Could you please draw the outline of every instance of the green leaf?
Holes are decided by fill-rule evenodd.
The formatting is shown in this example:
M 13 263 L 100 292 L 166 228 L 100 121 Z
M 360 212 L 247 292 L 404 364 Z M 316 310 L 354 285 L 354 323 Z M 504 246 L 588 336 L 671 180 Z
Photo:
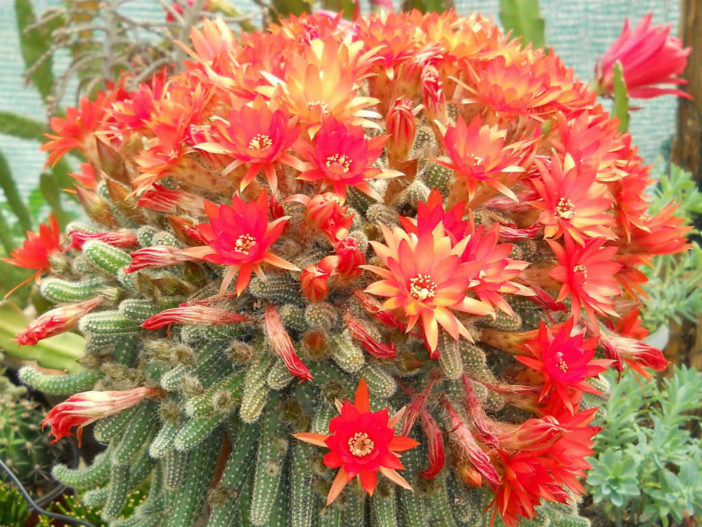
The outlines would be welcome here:
M 614 101 L 613 116 L 619 119 L 619 132 L 623 133 L 629 130 L 629 105 L 627 88 L 623 76 L 622 66 L 620 62 L 616 62 L 613 69 Z
M 416 9 L 423 13 L 434 12 L 441 12 L 454 7 L 454 4 L 452 0 L 404 0 L 402 3 L 402 10 L 406 12 Z
M 539 4 L 538 0 L 500 0 L 500 9 L 499 16 L 505 31 L 512 31 L 513 35 L 521 37 L 524 45 L 530 43 L 536 48 L 540 48 L 545 46 L 545 23 L 539 12 Z
M 40 182 L 39 187 L 43 196 L 47 203 L 51 206 L 52 210 L 56 213 L 59 225 L 62 229 L 70 220 L 69 215 L 65 212 L 61 203 L 61 189 L 57 183 L 56 178 L 52 175 L 54 174 L 44 173 L 40 175 Z
M 273 5 L 280 17 L 285 17 L 291 14 L 298 15 L 311 11 L 312 6 L 311 3 L 304 0 L 273 0 Z
M 27 69 L 31 68 L 50 48 L 52 39 L 47 28 L 38 28 L 26 33 L 25 28 L 35 23 L 36 19 L 31 0 L 15 0 L 15 11 L 22 55 Z M 50 94 L 54 81 L 52 71 L 52 61 L 49 56 L 33 73 L 32 80 L 45 101 Z
M 14 247 L 14 242 L 10 232 L 10 227 L 5 219 L 3 214 L 0 211 L 0 244 L 2 244 L 6 254 L 10 253 Z
M 3 190 L 8 203 L 12 211 L 16 216 L 24 229 L 28 231 L 32 230 L 32 223 L 30 214 L 26 205 L 23 201 L 19 193 L 11 172 L 10 168 L 3 154 L 0 151 L 0 185 Z
M 355 4 L 353 0 L 322 0 L 322 6 L 326 9 L 333 11 L 339 12 L 343 12 L 343 17 L 352 21 Z
M 85 369 L 77 362 L 84 354 L 85 339 L 80 335 L 73 333 L 66 333 L 45 339 L 33 346 L 20 346 L 13 340 L 17 334 L 24 329 L 31 321 L 18 307 L 9 301 L 0 303 L 0 347 L 8 357 L 24 361 L 37 361 L 41 366 L 53 369 L 64 370 L 70 373 Z
M 44 134 L 47 130 L 46 126 L 40 122 L 24 116 L 10 112 L 0 112 L 0 133 L 5 134 L 24 139 L 44 141 Z

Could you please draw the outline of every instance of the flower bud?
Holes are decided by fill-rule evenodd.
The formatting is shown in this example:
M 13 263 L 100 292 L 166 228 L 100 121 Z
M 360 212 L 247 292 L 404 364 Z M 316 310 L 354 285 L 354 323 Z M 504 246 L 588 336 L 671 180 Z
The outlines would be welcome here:
M 402 97 L 395 100 L 386 117 L 386 128 L 387 132 L 390 136 L 386 145 L 386 149 L 390 162 L 406 160 L 413 145 L 416 131 L 415 115 L 412 109 L 412 100 Z

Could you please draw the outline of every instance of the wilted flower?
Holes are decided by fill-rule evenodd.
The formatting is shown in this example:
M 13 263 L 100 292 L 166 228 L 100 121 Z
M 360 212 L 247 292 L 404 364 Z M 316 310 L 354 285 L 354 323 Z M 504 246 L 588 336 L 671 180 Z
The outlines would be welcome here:
M 21 345 L 35 345 L 41 340 L 63 333 L 75 327 L 83 315 L 87 314 L 101 304 L 105 300 L 101 295 L 94 298 L 83 302 L 61 306 L 48 311 L 44 313 L 28 325 L 24 330 L 17 334 L 14 340 Z
M 296 354 L 290 337 L 286 331 L 274 306 L 270 305 L 266 310 L 264 322 L 268 338 L 270 341 L 274 350 L 283 362 L 288 370 L 292 375 L 301 379 L 301 381 L 312 380 L 312 375 Z

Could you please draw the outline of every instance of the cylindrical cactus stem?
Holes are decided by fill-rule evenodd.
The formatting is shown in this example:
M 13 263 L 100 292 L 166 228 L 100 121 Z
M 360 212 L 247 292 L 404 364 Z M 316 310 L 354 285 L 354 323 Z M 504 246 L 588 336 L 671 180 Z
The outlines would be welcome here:
M 101 419 L 95 426 L 93 432 L 96 439 L 104 444 L 112 441 L 118 439 L 131 420 L 134 416 L 138 406 L 124 410 L 118 414 Z
M 134 321 L 124 316 L 117 310 L 108 310 L 95 313 L 91 313 L 83 316 L 79 323 L 79 330 L 86 335 L 118 335 L 131 334 L 140 331 L 139 325 Z
M 184 452 L 173 449 L 166 453 L 162 462 L 164 473 L 164 478 L 163 485 L 169 499 L 167 505 L 170 504 L 170 498 L 177 495 L 184 483 L 188 472 L 188 466 L 190 462 L 191 452 Z
M 83 246 L 83 254 L 90 263 L 96 268 L 110 275 L 116 276 L 119 270 L 126 266 L 131 262 L 131 258 L 128 253 L 120 249 L 98 240 L 89 240 Z
M 290 384 L 294 377 L 290 373 L 284 363 L 280 359 L 275 359 L 272 366 L 269 371 L 267 377 L 267 383 L 270 388 L 274 390 L 281 390 Z
M 165 300 L 154 302 L 150 300 L 142 299 L 124 299 L 118 306 L 119 313 L 128 319 L 140 324 L 150 317 L 162 311 L 176 306 L 178 302 L 177 298 L 171 301 Z
M 455 380 L 460 378 L 463 373 L 463 361 L 458 341 L 454 339 L 445 331 L 440 331 L 439 342 L 438 348 L 439 352 L 439 363 L 442 373 L 449 379 Z
M 223 437 L 223 431 L 207 436 L 199 448 L 193 450 L 189 460 L 184 481 L 179 490 L 173 506 L 169 508 L 169 512 L 166 523 L 166 527 L 190 527 L 194 525 L 201 512 L 205 502 L 206 495 L 212 481 L 218 456 L 222 447 Z
M 428 162 L 420 176 L 421 180 L 431 189 L 437 189 L 445 198 L 448 194 L 449 190 L 449 183 L 451 179 L 452 170 L 436 163 L 432 162 Z
M 347 200 L 350 205 L 355 209 L 365 214 L 369 207 L 374 204 L 377 203 L 375 199 L 360 191 L 354 187 L 349 187 L 347 191 Z
M 277 274 L 268 276 L 265 281 L 257 277 L 251 280 L 248 290 L 256 298 L 272 301 L 278 304 L 284 304 L 289 303 L 294 304 L 299 302 L 301 298 L 300 283 L 296 282 L 287 274 Z
M 178 432 L 174 441 L 174 447 L 180 451 L 190 451 L 199 445 L 215 431 L 227 417 L 228 413 L 224 413 L 205 417 L 196 417 L 185 420 L 182 426 Z
M 142 446 L 146 444 L 155 432 L 157 421 L 155 409 L 156 405 L 151 401 L 145 401 L 140 404 L 130 420 L 120 441 L 115 448 L 112 455 L 111 461 L 113 465 L 120 465 L 129 464 L 134 458 Z
M 326 302 L 316 302 L 309 304 L 305 310 L 305 321 L 310 328 L 320 331 L 328 332 L 332 330 L 340 321 L 338 310 L 336 307 Z
M 149 247 L 154 245 L 153 239 L 156 233 L 159 232 L 156 228 L 146 225 L 139 228 L 136 233 L 138 242 L 141 247 Z
M 269 527 L 289 527 L 290 505 L 290 497 L 287 489 L 287 485 L 289 477 L 287 466 L 284 465 L 284 474 L 281 475 L 281 488 L 273 505 L 270 517 L 266 526 Z
M 266 383 L 267 374 L 273 359 L 270 354 L 265 353 L 260 355 L 250 367 L 246 374 L 240 411 L 241 420 L 247 423 L 252 423 L 258 419 L 266 403 L 270 390 Z
M 432 481 L 433 485 L 432 491 L 428 494 L 427 499 L 428 505 L 433 515 L 435 522 L 440 525 L 448 527 L 456 527 L 456 523 L 452 513 L 449 501 L 446 479 L 445 475 L 441 474 Z
M 281 426 L 281 419 L 278 407 L 278 395 L 274 394 L 267 405 L 267 409 L 262 418 L 261 435 L 256 460 L 251 508 L 249 517 L 252 524 L 256 526 L 264 526 L 268 525 L 273 505 L 279 491 L 288 444 L 287 430 Z
M 318 517 L 318 527 L 343 527 L 342 518 L 342 512 L 339 504 L 337 502 L 319 510 Z
M 244 373 L 239 370 L 219 380 L 211 386 L 202 394 L 188 399 L 185 405 L 185 413 L 190 417 L 204 417 L 231 412 L 240 403 L 243 389 Z M 219 396 L 225 396 L 229 399 L 228 403 L 223 404 L 218 401 Z
M 101 517 L 106 521 L 110 521 L 118 518 L 120 513 L 126 502 L 128 494 L 130 489 L 129 485 L 130 467 L 128 464 L 113 464 L 110 471 L 110 482 L 107 488 L 107 492 L 106 500 L 101 512 Z
M 365 379 L 371 394 L 380 399 L 387 399 L 393 395 L 397 388 L 397 384 L 391 375 L 387 373 L 383 367 L 377 363 L 367 363 L 361 371 L 361 376 Z
M 42 280 L 39 287 L 41 295 L 46 299 L 51 302 L 59 304 L 64 303 L 69 303 L 87 300 L 95 297 L 106 282 L 103 278 L 95 276 L 91 276 L 78 281 L 72 282 L 52 277 L 48 277 Z
M 344 491 L 342 495 L 344 502 L 342 517 L 344 527 L 356 527 L 365 524 L 365 518 L 366 493 L 356 485 L 349 485 Z
M 278 311 L 283 325 L 287 328 L 302 332 L 308 328 L 305 318 L 305 310 L 302 308 L 294 304 L 284 304 Z
M 395 486 L 385 485 L 385 482 L 379 482 L 379 485 L 383 485 L 383 488 L 379 488 L 370 500 L 371 522 L 371 527 L 396 527 L 398 523 L 396 500 Z
M 314 454 L 314 448 L 297 440 L 292 446 L 290 477 L 290 523 L 291 527 L 313 527 L 314 515 L 317 509 L 317 494 L 314 488 L 315 479 L 310 470 L 310 460 Z
M 365 362 L 364 354 L 360 347 L 355 344 L 348 330 L 339 333 L 335 333 L 330 336 L 329 343 L 329 347 L 331 351 L 331 358 L 341 369 L 349 373 L 354 374 L 360 370 L 364 366 Z
M 95 456 L 91 465 L 85 468 L 71 469 L 62 464 L 53 465 L 52 474 L 55 479 L 64 485 L 79 489 L 88 489 L 100 487 L 108 482 L 111 464 L 110 460 L 112 452 L 110 449 Z
M 69 395 L 80 392 L 90 390 L 100 378 L 104 377 L 104 373 L 98 370 L 86 370 L 71 374 L 61 375 L 50 375 L 42 373 L 32 366 L 24 366 L 19 371 L 19 377 L 22 382 L 37 390 L 52 394 L 63 395 Z
M 149 453 L 154 459 L 158 459 L 164 457 L 166 453 L 174 448 L 174 442 L 179 429 L 179 424 L 176 422 L 168 422 L 163 424 L 149 446 Z
M 428 509 L 425 497 L 420 493 L 415 490 L 411 491 L 407 489 L 399 489 L 398 492 L 402 513 L 407 527 L 423 527 L 427 525 Z M 402 462 L 405 467 L 408 474 L 418 474 L 422 467 L 421 451 L 419 448 L 410 450 L 403 454 Z M 417 483 L 409 481 L 415 488 Z M 414 439 L 418 439 L 415 435 Z

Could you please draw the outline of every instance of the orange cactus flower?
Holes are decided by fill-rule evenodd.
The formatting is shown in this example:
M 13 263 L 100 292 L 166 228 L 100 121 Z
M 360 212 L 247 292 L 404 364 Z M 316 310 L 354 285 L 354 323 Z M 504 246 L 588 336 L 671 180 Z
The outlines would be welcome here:
M 331 468 L 340 468 L 327 497 L 327 505 L 331 504 L 341 493 L 346 484 L 358 476 L 364 490 L 370 495 L 374 493 L 377 483 L 378 472 L 403 488 L 411 489 L 410 484 L 396 471 L 405 469 L 396 453 L 415 448 L 419 443 L 409 437 L 397 435 L 395 428 L 402 416 L 404 409 L 390 417 L 388 408 L 373 413 L 370 409 L 370 398 L 365 380 L 361 379 L 358 385 L 353 404 L 346 399 L 343 403 L 336 401 L 340 415 L 329 421 L 329 434 L 307 433 L 296 433 L 293 437 L 316 446 L 330 448 L 324 459 L 324 464 Z
M 90 152 L 93 146 L 88 143 L 106 115 L 106 109 L 114 100 L 119 90 L 109 92 L 100 92 L 94 102 L 83 96 L 80 102 L 80 109 L 70 107 L 66 109 L 66 117 L 51 117 L 50 122 L 50 127 L 55 134 L 45 134 L 50 141 L 41 146 L 41 150 L 50 152 L 45 166 L 53 166 L 68 152 L 74 149 L 79 149 L 85 154 Z
M 238 271 L 236 291 L 239 296 L 248 285 L 253 271 L 262 275 L 261 264 L 266 263 L 284 269 L 298 271 L 297 267 L 269 251 L 270 247 L 281 235 L 289 218 L 284 216 L 269 223 L 269 200 L 268 195 L 264 190 L 254 202 L 244 202 L 237 194 L 232 197 L 232 206 L 214 204 L 210 202 L 205 202 L 205 209 L 211 222 L 198 225 L 197 228 L 202 238 L 207 242 L 208 246 L 188 248 L 181 251 L 185 254 L 203 259 L 212 263 L 230 266 L 225 274 L 220 290 L 220 295 L 224 293 Z
M 301 173 L 298 178 L 304 181 L 319 181 L 328 186 L 340 197 L 345 198 L 347 186 L 352 186 L 376 199 L 380 199 L 368 184 L 372 179 L 395 177 L 401 173 L 391 170 L 384 170 L 370 166 L 378 159 L 388 136 L 380 136 L 367 140 L 361 127 L 345 125 L 331 118 L 324 122 L 315 138 L 314 143 L 302 142 L 296 147 L 299 154 L 310 163 L 311 168 Z
M 240 108 L 229 111 L 226 121 L 218 119 L 213 122 L 213 134 L 209 141 L 195 145 L 196 148 L 212 153 L 230 156 L 235 159 L 224 169 L 224 175 L 246 164 L 247 168 L 240 182 L 240 191 L 244 190 L 262 170 L 274 194 L 277 188 L 276 166 L 286 165 L 298 170 L 304 170 L 304 164 L 289 153 L 288 149 L 296 142 L 299 132 L 294 120 L 283 110 L 272 110 L 260 97 L 251 105 L 244 105 Z
M 53 443 L 64 437 L 71 437 L 71 428 L 77 427 L 76 435 L 80 444 L 83 428 L 94 421 L 116 414 L 138 404 L 146 397 L 155 398 L 162 394 L 162 389 L 153 387 L 140 387 L 122 391 L 89 391 L 76 394 L 51 409 L 42 422 L 42 428 L 49 424 L 51 428 L 51 433 L 54 437 Z
M 469 201 L 473 199 L 479 186 L 484 183 L 517 202 L 517 197 L 509 187 L 520 178 L 525 171 L 525 164 L 529 153 L 524 142 L 506 144 L 506 131 L 497 127 L 482 124 L 480 116 L 476 116 L 468 125 L 462 117 L 458 118 L 455 125 L 447 129 L 442 141 L 449 159 L 437 159 L 436 162 L 456 172 L 456 178 L 465 182 Z
M 32 279 L 37 280 L 41 274 L 50 269 L 50 260 L 51 256 L 62 251 L 60 239 L 60 231 L 56 214 L 52 214 L 48 219 L 47 223 L 39 225 L 38 234 L 27 231 L 27 238 L 21 247 L 13 249 L 9 256 L 0 260 L 17 267 L 36 270 L 34 274 L 11 290 L 8 295 Z
M 617 247 L 610 246 L 604 247 L 606 239 L 602 238 L 589 239 L 583 246 L 574 245 L 570 238 L 566 238 L 564 247 L 551 240 L 547 240 L 559 263 L 550 273 L 551 277 L 562 284 L 556 301 L 561 301 L 571 295 L 572 301 L 572 308 L 575 324 L 579 320 L 581 312 L 581 303 L 593 326 L 597 329 L 596 314 L 617 317 L 612 297 L 622 294 L 616 276 L 622 265 L 613 260 L 617 252 Z
M 544 224 L 544 238 L 557 238 L 563 235 L 572 238 L 576 243 L 583 245 L 586 239 L 601 237 L 611 239 L 616 238 L 610 227 L 615 221 L 610 212 L 612 201 L 607 196 L 607 188 L 596 181 L 597 175 L 596 171 L 580 170 L 570 155 L 566 155 L 562 161 L 555 155 L 549 166 L 537 159 L 535 163 L 539 170 L 539 175 L 528 180 L 539 195 L 540 200 L 532 202 L 533 206 L 542 211 L 537 221 Z
M 465 238 L 453 246 L 449 237 L 444 235 L 442 226 L 438 226 L 432 231 L 421 232 L 417 235 L 408 233 L 399 228 L 391 230 L 381 225 L 387 246 L 373 240 L 372 246 L 386 268 L 369 265 L 364 267 L 383 278 L 369 285 L 365 291 L 371 294 L 389 298 L 382 304 L 382 309 L 401 312 L 408 320 L 407 331 L 411 330 L 420 319 L 427 347 L 433 357 L 437 356 L 439 324 L 456 340 L 461 335 L 471 341 L 471 336 L 466 327 L 457 319 L 452 310 L 477 315 L 493 314 L 492 307 L 479 300 L 466 296 L 466 290 L 477 277 L 481 266 L 480 262 L 461 263 L 461 256 L 470 238 Z
M 557 398 L 573 414 L 576 409 L 572 398 L 576 391 L 598 394 L 599 392 L 585 380 L 606 370 L 614 361 L 603 359 L 594 359 L 595 351 L 599 338 L 584 339 L 583 334 L 571 335 L 573 328 L 573 319 L 571 318 L 557 329 L 547 328 L 542 321 L 535 339 L 524 343 L 524 348 L 530 355 L 519 355 L 515 357 L 518 361 L 532 369 L 541 373 L 545 382 L 538 400 L 542 402 L 551 396 Z

